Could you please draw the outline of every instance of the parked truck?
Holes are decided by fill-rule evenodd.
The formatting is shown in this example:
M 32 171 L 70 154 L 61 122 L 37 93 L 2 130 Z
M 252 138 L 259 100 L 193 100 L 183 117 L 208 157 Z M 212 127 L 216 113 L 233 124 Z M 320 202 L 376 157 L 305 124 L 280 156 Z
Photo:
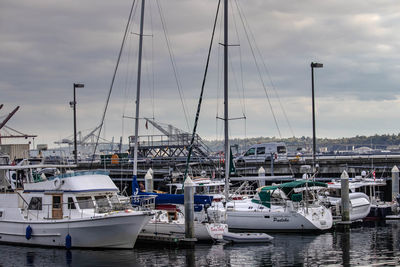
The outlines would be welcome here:
M 234 159 L 238 164 L 256 162 L 264 162 L 269 161 L 273 158 L 274 161 L 282 161 L 287 160 L 287 151 L 285 143 L 281 142 L 272 142 L 268 143 L 264 143 L 252 145 L 246 152 L 239 156 Z

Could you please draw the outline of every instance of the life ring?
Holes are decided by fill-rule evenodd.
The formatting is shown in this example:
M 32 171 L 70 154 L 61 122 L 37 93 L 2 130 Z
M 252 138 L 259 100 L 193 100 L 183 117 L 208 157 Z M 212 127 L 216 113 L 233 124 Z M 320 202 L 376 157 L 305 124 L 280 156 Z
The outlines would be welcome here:
M 53 181 L 54 190 L 55 188 L 56 190 L 60 188 L 61 186 L 61 182 L 60 178 L 55 178 Z

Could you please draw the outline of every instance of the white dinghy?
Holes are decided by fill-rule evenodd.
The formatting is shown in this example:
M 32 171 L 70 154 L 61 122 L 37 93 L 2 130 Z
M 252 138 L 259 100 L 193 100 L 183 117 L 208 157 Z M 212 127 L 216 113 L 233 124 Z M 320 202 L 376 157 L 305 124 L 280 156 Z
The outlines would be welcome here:
M 230 242 L 235 243 L 265 243 L 273 241 L 273 237 L 265 233 L 237 233 L 227 232 L 223 234 L 223 239 Z

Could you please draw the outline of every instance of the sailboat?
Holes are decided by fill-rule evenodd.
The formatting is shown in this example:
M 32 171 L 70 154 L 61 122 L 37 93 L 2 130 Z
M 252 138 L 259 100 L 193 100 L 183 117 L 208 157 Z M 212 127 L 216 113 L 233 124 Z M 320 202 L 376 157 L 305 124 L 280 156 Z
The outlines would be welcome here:
M 136 105 L 135 123 L 134 162 L 132 188 L 133 196 L 152 196 L 156 197 L 156 205 L 158 205 L 159 210 L 149 222 L 144 226 L 142 231 L 143 233 L 171 235 L 172 234 L 185 234 L 185 219 L 182 215 L 183 206 L 183 195 L 163 194 L 148 192 L 141 192 L 137 183 L 138 140 L 139 124 L 140 82 L 141 84 L 141 63 L 142 57 L 143 35 L 144 14 L 145 0 L 142 0 L 141 5 L 140 31 L 139 38 L 139 50 L 138 65 L 137 82 Z M 195 216 L 194 229 L 195 239 L 203 241 L 209 241 L 222 239 L 223 235 L 227 228 L 227 225 L 218 221 L 211 220 L 207 213 L 205 206 L 209 206 L 212 200 L 212 196 L 206 196 L 195 196 L 194 199 L 195 203 L 200 209 Z M 159 204 L 170 204 L 167 206 L 163 206 Z
M 314 186 L 311 181 L 306 180 L 295 184 L 285 184 L 268 187 L 259 188 L 258 193 L 254 198 L 250 198 L 238 200 L 229 200 L 230 152 L 228 126 L 229 119 L 228 106 L 229 101 L 228 96 L 228 49 L 229 45 L 228 32 L 228 0 L 224 0 L 224 92 L 224 140 L 225 162 L 225 189 L 226 209 L 227 222 L 229 229 L 262 230 L 294 231 L 313 230 L 322 230 L 331 229 L 333 221 L 331 211 L 322 205 L 317 198 L 306 198 L 311 192 L 309 188 Z M 278 193 L 281 198 L 277 203 L 275 198 L 268 198 L 266 199 L 262 196 L 274 196 Z M 305 197 L 291 191 L 301 190 Z M 326 184 L 316 184 L 326 188 Z M 293 195 L 295 199 L 290 199 Z

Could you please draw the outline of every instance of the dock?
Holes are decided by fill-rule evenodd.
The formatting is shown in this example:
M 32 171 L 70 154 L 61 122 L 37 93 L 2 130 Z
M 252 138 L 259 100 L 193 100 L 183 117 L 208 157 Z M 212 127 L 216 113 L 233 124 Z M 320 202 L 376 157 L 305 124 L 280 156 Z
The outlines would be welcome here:
M 138 237 L 137 242 L 142 243 L 146 243 L 154 245 L 160 245 L 164 246 L 166 245 L 184 247 L 189 247 L 194 245 L 197 241 L 197 239 L 187 239 L 184 234 L 172 234 L 150 233 L 140 233 Z

